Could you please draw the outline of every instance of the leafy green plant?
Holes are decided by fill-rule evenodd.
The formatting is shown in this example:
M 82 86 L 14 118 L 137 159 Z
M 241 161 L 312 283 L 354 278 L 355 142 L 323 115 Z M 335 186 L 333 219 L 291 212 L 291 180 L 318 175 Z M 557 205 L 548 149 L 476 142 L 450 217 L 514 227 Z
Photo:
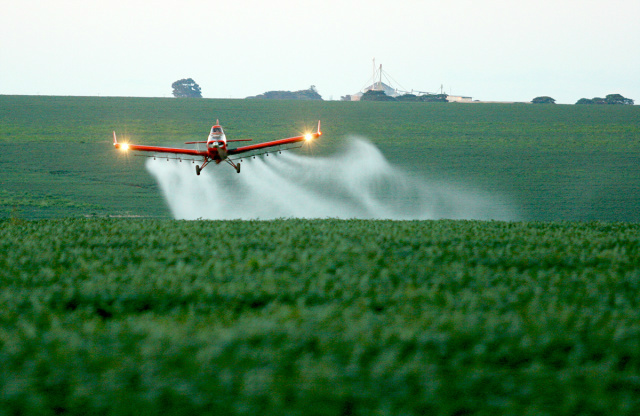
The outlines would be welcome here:
M 14 222 L 0 220 L 0 358 L 2 362 L 0 407 L 4 413 L 57 414 L 191 414 L 195 413 L 260 414 L 517 414 L 637 413 L 640 404 L 636 391 L 640 368 L 639 225 L 619 223 L 546 223 L 451 221 L 282 220 L 272 221 L 183 221 L 100 219 L 70 219 Z

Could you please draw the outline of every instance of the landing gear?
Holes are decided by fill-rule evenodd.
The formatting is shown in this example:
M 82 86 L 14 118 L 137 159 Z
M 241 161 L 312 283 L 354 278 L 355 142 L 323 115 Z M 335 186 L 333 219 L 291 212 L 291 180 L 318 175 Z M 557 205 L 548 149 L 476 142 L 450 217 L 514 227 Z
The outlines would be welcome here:
M 229 159 L 225 159 L 225 161 L 229 164 L 235 169 L 238 174 L 240 173 L 240 162 L 237 163 L 237 164 L 233 162 L 233 161 Z
M 206 159 L 202 165 L 196 165 L 195 167 L 196 175 L 200 175 L 205 166 L 209 163 L 210 159 Z M 223 159 L 232 166 L 236 171 L 239 175 L 241 168 L 241 164 L 238 162 L 237 164 L 232 161 L 233 160 L 227 159 Z M 219 160 L 214 162 L 219 163 L 222 162 Z
M 211 160 L 205 157 L 205 159 L 202 165 L 197 165 L 195 166 L 196 174 L 199 176 L 202 171 L 209 162 Z

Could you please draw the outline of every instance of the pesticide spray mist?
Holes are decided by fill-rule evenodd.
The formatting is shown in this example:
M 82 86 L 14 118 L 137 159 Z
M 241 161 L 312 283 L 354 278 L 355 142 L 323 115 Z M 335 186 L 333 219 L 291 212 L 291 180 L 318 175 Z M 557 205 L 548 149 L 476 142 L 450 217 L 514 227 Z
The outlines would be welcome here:
M 503 201 L 485 194 L 412 176 L 392 166 L 375 146 L 365 140 L 352 138 L 344 152 L 327 158 L 306 156 L 290 152 L 274 153 L 244 160 L 241 175 L 225 164 L 218 166 L 211 164 L 197 177 L 193 163 L 148 159 L 146 168 L 156 178 L 175 219 L 250 219 L 303 218 L 422 219 L 490 219 L 513 220 L 517 216 Z

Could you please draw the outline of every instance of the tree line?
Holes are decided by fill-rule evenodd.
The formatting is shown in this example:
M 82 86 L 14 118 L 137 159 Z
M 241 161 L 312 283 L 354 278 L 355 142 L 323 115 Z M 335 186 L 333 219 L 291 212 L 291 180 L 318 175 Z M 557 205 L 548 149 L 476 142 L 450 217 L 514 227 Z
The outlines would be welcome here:
M 281 99 L 304 100 L 322 100 L 322 98 L 313 85 L 311 87 L 305 90 L 293 91 L 269 91 L 259 95 L 247 97 L 247 99 Z
M 426 94 L 418 96 L 413 94 L 408 93 L 397 97 L 388 96 L 383 90 L 368 90 L 360 98 L 361 101 L 393 101 L 416 102 L 447 102 L 447 94 Z
M 293 91 L 269 91 L 256 96 L 248 97 L 246 98 L 261 99 L 286 99 L 309 100 L 323 100 L 313 84 L 311 87 L 305 90 Z M 172 85 L 173 90 L 172 93 L 175 98 L 202 98 L 201 89 L 199 85 L 191 78 L 176 80 Z
M 634 100 L 624 97 L 620 94 L 610 94 L 603 98 L 599 97 L 595 97 L 591 99 L 586 98 L 582 98 L 575 103 L 580 105 L 587 104 L 593 104 L 600 105 L 604 104 L 623 105 L 634 105 Z
M 586 98 L 582 98 L 575 103 L 577 105 L 588 105 L 592 104 L 601 105 L 634 105 L 634 100 L 625 97 L 620 94 L 608 94 L 605 98 L 595 97 L 591 99 Z M 534 98 L 531 102 L 535 104 L 555 104 L 555 99 L 548 96 L 541 96 Z
M 362 101 L 393 101 L 416 102 L 447 102 L 447 94 L 427 94 L 418 96 L 413 94 L 406 94 L 396 97 L 389 96 L 383 91 L 369 90 L 364 93 L 361 98 Z M 259 95 L 246 98 L 263 99 L 287 99 L 310 100 L 322 100 L 322 98 L 313 85 L 306 90 L 294 91 L 269 91 Z M 201 89 L 199 85 L 191 78 L 187 78 L 176 81 L 172 84 L 173 92 L 173 96 L 179 98 L 202 98 Z M 609 94 L 604 98 L 598 97 L 590 98 L 581 98 L 574 104 L 579 105 L 634 105 L 634 100 L 623 96 L 620 94 Z M 556 100 L 548 96 L 539 96 L 534 98 L 531 102 L 535 104 L 555 104 Z

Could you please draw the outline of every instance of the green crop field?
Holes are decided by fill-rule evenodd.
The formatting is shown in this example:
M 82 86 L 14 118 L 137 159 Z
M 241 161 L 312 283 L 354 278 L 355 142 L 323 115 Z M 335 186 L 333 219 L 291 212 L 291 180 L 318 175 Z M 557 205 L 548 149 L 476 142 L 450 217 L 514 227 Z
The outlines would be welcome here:
M 144 158 L 124 158 L 112 148 L 111 131 L 139 143 L 178 146 L 188 140 L 202 140 L 216 119 L 220 120 L 230 138 L 265 141 L 295 135 L 322 119 L 324 135 L 314 146 L 313 155 L 335 155 L 354 137 L 364 137 L 376 145 L 392 164 L 418 178 L 462 185 L 509 199 L 522 220 L 583 220 L 640 221 L 640 106 L 575 106 L 561 105 L 340 102 L 311 102 L 252 100 L 208 100 L 132 98 L 0 96 L 0 216 L 26 219 L 92 215 L 126 215 L 169 218 L 170 213 L 156 183 L 144 167 Z
M 0 415 L 182 415 L 205 414 L 252 415 L 639 415 L 640 411 L 640 108 L 636 106 L 592 106 L 217 100 L 0 96 Z M 138 143 L 177 146 L 187 140 L 202 140 L 217 118 L 230 138 L 264 141 L 298 134 L 322 119 L 324 136 L 308 152 L 312 157 L 337 157 L 357 136 L 371 141 L 406 180 L 447 184 L 503 197 L 512 204 L 520 221 L 307 219 L 196 221 L 174 221 L 160 189 L 141 158 L 123 156 L 113 149 L 111 131 Z M 228 166 L 211 166 L 215 176 Z
M 0 415 L 27 414 L 183 415 L 203 414 L 272 415 L 499 415 L 637 415 L 640 405 L 640 225 L 618 223 L 541 223 L 458 221 L 290 220 L 260 221 L 180 221 L 128 219 L 77 219 L 28 221 L 10 218 L 0 222 Z

